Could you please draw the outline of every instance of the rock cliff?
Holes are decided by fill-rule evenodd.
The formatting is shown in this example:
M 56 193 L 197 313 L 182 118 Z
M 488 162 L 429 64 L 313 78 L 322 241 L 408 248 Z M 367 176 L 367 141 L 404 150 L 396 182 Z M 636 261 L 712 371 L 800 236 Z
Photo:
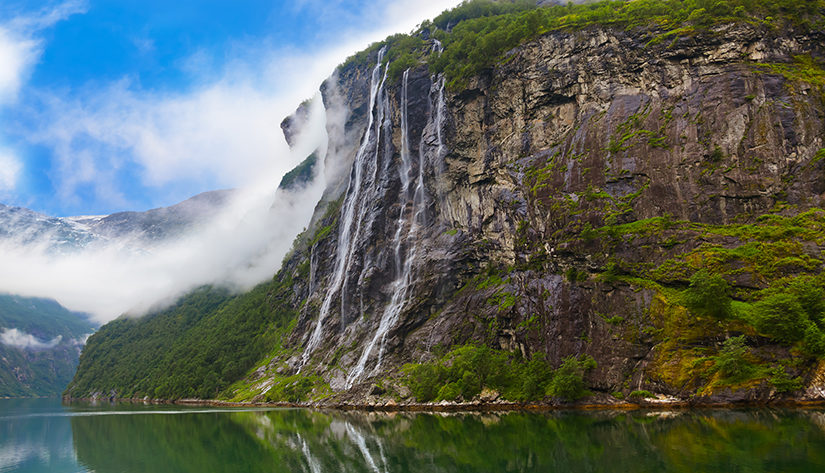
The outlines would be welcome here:
M 438 362 L 451 348 L 473 344 L 522 360 L 539 360 L 555 369 L 571 357 L 592 358 L 596 367 L 581 372 L 590 391 L 619 398 L 646 391 L 686 399 L 769 400 L 818 382 L 818 360 L 824 350 L 822 313 L 803 304 L 804 320 L 792 337 L 777 334 L 770 299 L 810 289 L 813 305 L 821 304 L 825 176 L 825 34 L 821 29 L 789 25 L 785 30 L 757 22 L 729 21 L 702 28 L 664 29 L 654 26 L 620 28 L 601 25 L 554 29 L 508 51 L 500 62 L 456 86 L 426 66 L 444 47 L 426 30 L 420 32 L 422 59 L 399 72 L 392 69 L 392 43 L 380 44 L 339 68 L 321 89 L 328 115 L 327 190 L 310 225 L 272 284 L 289 284 L 268 307 L 287 307 L 297 315 L 281 339 L 248 374 L 219 394 L 227 399 L 356 401 L 415 398 L 402 365 Z M 724 287 L 714 302 L 701 292 L 705 276 Z

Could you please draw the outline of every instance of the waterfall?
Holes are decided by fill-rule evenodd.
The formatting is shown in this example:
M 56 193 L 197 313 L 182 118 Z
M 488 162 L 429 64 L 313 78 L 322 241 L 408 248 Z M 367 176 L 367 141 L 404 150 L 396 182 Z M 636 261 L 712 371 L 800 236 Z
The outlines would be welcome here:
M 362 183 L 364 173 L 369 171 L 368 167 L 375 167 L 375 159 L 369 159 L 377 156 L 386 105 L 376 108 L 379 96 L 383 95 L 387 69 L 381 75 L 381 65 L 386 47 L 379 51 L 376 64 L 372 71 L 370 86 L 368 125 L 360 146 L 356 154 L 345 199 L 340 216 L 339 228 L 334 271 L 319 312 L 315 327 L 302 354 L 301 368 L 306 364 L 312 352 L 320 343 L 323 330 L 323 323 L 330 311 L 336 293 L 341 293 L 341 317 L 344 318 L 345 296 L 351 257 L 361 229 L 360 220 L 363 214 Z M 375 154 L 369 153 L 374 148 Z M 382 102 L 386 102 L 385 96 Z
M 444 143 L 443 134 L 444 123 L 446 115 L 445 80 L 441 74 L 436 81 L 432 85 L 430 93 L 431 97 L 430 100 L 436 104 L 434 124 L 435 128 L 434 132 L 436 136 L 436 153 L 435 160 L 439 176 L 443 176 L 446 168 L 445 158 L 447 153 L 447 148 Z M 439 209 L 444 220 L 451 221 L 453 213 L 451 205 L 449 201 L 446 197 L 447 192 L 443 185 L 436 185 L 438 195 L 439 205 Z M 440 50 L 443 49 L 439 43 L 437 43 Z M 436 98 L 433 100 L 432 96 L 435 92 Z
M 424 213 L 426 209 L 424 175 L 423 136 L 418 155 L 416 183 L 413 191 L 411 209 L 407 212 L 410 195 L 410 174 L 412 167 L 409 148 L 408 99 L 408 84 L 409 68 L 403 73 L 400 102 L 401 128 L 401 163 L 399 170 L 401 185 L 399 200 L 401 204 L 393 243 L 396 273 L 396 277 L 392 285 L 392 296 L 382 315 L 378 328 L 362 353 L 356 365 L 349 374 L 346 381 L 348 389 L 363 375 L 368 361 L 377 344 L 378 346 L 377 362 L 372 372 L 379 371 L 384 352 L 386 337 L 390 329 L 396 324 L 407 301 L 407 296 L 413 281 L 413 268 L 417 254 L 417 232 L 423 221 Z M 403 248 L 405 241 L 408 247 L 405 257 L 402 262 Z

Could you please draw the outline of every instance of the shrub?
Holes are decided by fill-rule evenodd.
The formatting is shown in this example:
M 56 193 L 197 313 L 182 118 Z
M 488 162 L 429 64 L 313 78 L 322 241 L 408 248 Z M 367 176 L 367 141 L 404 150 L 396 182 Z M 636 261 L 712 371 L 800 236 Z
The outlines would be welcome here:
M 806 328 L 802 344 L 802 351 L 808 356 L 813 358 L 822 356 L 825 352 L 825 336 L 817 326 L 812 323 Z
M 703 269 L 694 274 L 690 280 L 690 285 L 684 296 L 685 306 L 695 313 L 720 319 L 726 319 L 730 317 L 731 313 L 731 300 L 729 296 L 729 284 L 719 275 L 711 275 L 707 270 Z
M 787 373 L 783 367 L 779 366 L 780 367 L 774 367 L 768 370 L 770 376 L 769 381 L 779 393 L 783 393 L 795 391 L 802 389 L 803 385 L 800 377 L 791 378 Z
M 636 390 L 632 392 L 631 392 L 628 397 L 632 399 L 636 399 L 651 398 L 655 397 L 650 391 L 644 390 Z
M 596 364 L 592 357 L 585 355 L 579 358 L 570 357 L 565 358 L 562 364 L 555 373 L 547 389 L 547 394 L 553 397 L 561 398 L 565 400 L 572 401 L 579 399 L 587 395 L 587 392 L 583 378 L 586 371 L 595 368 Z
M 298 375 L 294 375 L 281 378 L 277 380 L 266 394 L 267 401 L 274 402 L 298 402 L 306 400 L 308 396 L 320 379 L 313 377 Z
M 523 367 L 520 374 L 521 386 L 520 400 L 540 399 L 544 396 L 548 385 L 553 378 L 553 371 L 545 360 L 543 356 L 537 356 L 532 360 L 526 362 Z
M 435 360 L 423 363 L 407 364 L 402 368 L 405 382 L 418 402 L 427 402 L 435 400 L 455 400 L 461 397 L 466 400 L 474 399 L 485 387 L 499 391 L 504 399 L 523 401 L 539 400 L 548 395 L 569 400 L 579 399 L 587 393 L 583 377 L 585 372 L 595 367 L 595 361 L 588 356 L 566 358 L 555 372 L 541 354 L 537 354 L 530 360 L 524 360 L 519 353 L 513 354 L 483 346 L 465 345 L 456 348 Z
M 443 380 L 446 376 L 445 370 L 440 364 L 434 363 L 423 363 L 419 364 L 408 364 L 403 367 L 405 378 L 413 396 L 420 402 L 427 402 L 436 398 L 439 394 L 439 389 L 443 384 Z
M 745 344 L 745 335 L 733 337 L 725 341 L 722 348 L 719 353 L 715 358 L 714 369 L 718 371 L 723 378 L 730 380 L 739 380 L 747 377 L 753 371 L 753 367 L 744 357 L 747 352 L 747 347 Z
M 801 306 L 807 315 L 809 319 L 820 327 L 823 327 L 823 314 L 825 314 L 825 292 L 811 277 L 802 277 L 794 280 L 788 285 L 788 291 L 795 295 Z
M 801 304 L 795 295 L 783 292 L 770 295 L 755 304 L 753 309 L 754 325 L 757 330 L 783 343 L 791 344 L 803 338 L 810 322 Z

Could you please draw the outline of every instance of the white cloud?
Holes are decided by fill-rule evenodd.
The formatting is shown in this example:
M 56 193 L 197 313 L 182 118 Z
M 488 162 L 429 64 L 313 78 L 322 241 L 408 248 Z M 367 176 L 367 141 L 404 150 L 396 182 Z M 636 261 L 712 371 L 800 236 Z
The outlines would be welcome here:
M 62 339 L 62 336 L 58 336 L 51 340 L 47 341 L 42 341 L 30 334 L 13 328 L 14 329 L 3 329 L 2 333 L 0 333 L 0 343 L 17 348 L 32 350 L 40 350 L 53 348 L 59 344 Z
M 18 99 L 21 90 L 42 53 L 42 42 L 37 36 L 41 31 L 74 14 L 84 11 L 86 3 L 77 1 L 68 1 L 51 8 L 46 8 L 34 13 L 13 18 L 0 24 L 0 110 L 15 103 Z M 11 151 L 0 146 L 0 196 L 15 190 L 23 166 L 22 161 Z M 2 144 L 2 131 L 0 131 L 0 144 Z
M 86 2 L 68 1 L 51 8 L 45 8 L 38 12 L 13 18 L 0 24 L 0 106 L 14 102 L 25 81 L 42 53 L 42 42 L 37 36 L 41 31 L 74 14 L 84 12 Z
M 11 152 L 0 147 L 0 196 L 3 193 L 14 190 L 16 186 L 22 167 L 20 160 Z
M 37 41 L 19 36 L 5 27 L 0 26 L 0 106 L 15 101 L 25 77 L 28 73 L 29 69 L 39 55 L 39 45 Z

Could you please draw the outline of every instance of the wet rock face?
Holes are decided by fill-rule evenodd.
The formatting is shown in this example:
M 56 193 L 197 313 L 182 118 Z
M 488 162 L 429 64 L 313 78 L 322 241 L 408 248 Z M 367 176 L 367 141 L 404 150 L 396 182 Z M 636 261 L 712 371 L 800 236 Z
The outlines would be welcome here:
M 300 320 L 289 341 L 296 353 L 304 352 L 314 330 L 321 330 L 319 343 L 303 361 L 293 356 L 290 369 L 320 373 L 335 390 L 356 393 L 407 362 L 428 359 L 434 349 L 472 341 L 522 353 L 526 358 L 540 352 L 556 365 L 566 356 L 588 353 L 599 363 L 588 382 L 603 391 L 651 387 L 646 371 L 657 360 L 656 339 L 648 329 L 657 305 L 656 292 L 593 278 L 612 259 L 659 264 L 673 254 L 654 237 L 608 248 L 598 241 L 570 241 L 583 230 L 662 216 L 709 224 L 751 222 L 781 201 L 802 209 L 822 205 L 825 188 L 825 162 L 813 158 L 825 144 L 825 99 L 820 89 L 775 73 L 762 63 L 792 63 L 797 55 L 825 58 L 824 35 L 779 35 L 745 25 L 682 37 L 657 38 L 657 32 L 594 29 L 552 33 L 510 52 L 506 63 L 473 80 L 467 90 L 449 91 L 422 66 L 392 84 L 378 68 L 379 83 L 375 83 L 373 64 L 342 70 L 325 84 L 323 92 L 328 111 L 342 104 L 347 112 L 338 129 L 330 129 L 330 156 L 345 164 L 345 172 L 330 175 L 326 199 L 339 205 L 312 220 L 331 228 L 308 251 L 312 266 Z M 691 387 L 656 384 L 658 391 L 678 393 Z M 699 237 L 679 242 L 680 251 L 700 245 Z M 329 297 L 329 309 L 318 328 L 319 312 Z M 342 282 L 336 280 L 336 268 L 343 263 Z

